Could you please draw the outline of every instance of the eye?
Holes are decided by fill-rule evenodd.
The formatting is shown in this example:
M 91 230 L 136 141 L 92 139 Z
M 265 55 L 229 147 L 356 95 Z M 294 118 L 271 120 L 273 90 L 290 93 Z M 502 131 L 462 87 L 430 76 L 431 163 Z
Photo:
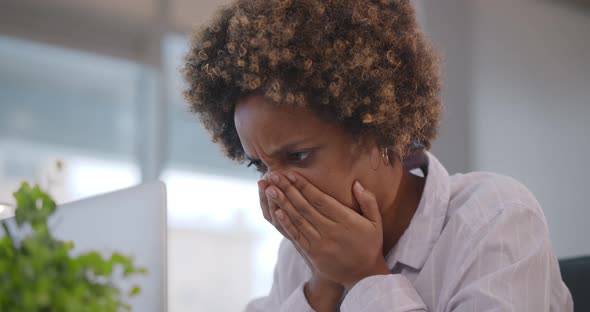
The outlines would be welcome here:
M 310 156 L 312 152 L 310 151 L 304 151 L 300 152 L 297 152 L 291 153 L 290 152 L 288 156 L 290 161 L 299 162 L 301 162 L 305 160 Z
M 266 171 L 266 166 L 259 160 L 252 160 L 248 163 L 247 167 L 255 166 L 256 171 L 257 171 L 262 174 L 264 174 Z

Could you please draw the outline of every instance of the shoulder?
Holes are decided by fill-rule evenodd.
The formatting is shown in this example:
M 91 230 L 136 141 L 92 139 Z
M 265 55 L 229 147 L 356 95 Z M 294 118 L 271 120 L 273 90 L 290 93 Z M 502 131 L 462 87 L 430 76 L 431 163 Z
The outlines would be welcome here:
M 521 216 L 533 217 L 542 223 L 546 224 L 543 212 L 539 203 L 529 189 L 519 181 L 509 176 L 486 172 L 474 172 L 466 174 L 457 174 L 450 177 L 450 197 L 448 210 L 445 223 L 455 221 L 475 232 L 491 224 L 507 218 Z
M 512 177 L 486 172 L 474 172 L 450 176 L 450 198 L 444 228 L 431 258 L 446 285 L 440 287 L 449 289 L 448 299 L 442 300 L 450 306 L 470 305 L 487 301 L 494 305 L 519 310 L 518 306 L 537 304 L 532 298 L 547 298 L 545 303 L 568 305 L 568 294 L 561 281 L 558 264 L 551 245 L 548 228 L 541 206 L 529 189 L 522 183 Z M 512 298 L 511 294 L 522 291 L 530 293 L 532 297 Z
M 552 254 L 548 227 L 540 205 L 533 195 L 522 183 L 511 177 L 487 172 L 475 172 L 451 177 L 451 195 L 447 212 L 439 242 L 441 246 L 446 247 L 451 254 L 460 255 L 451 261 L 456 269 L 469 271 L 470 264 L 477 263 L 481 268 L 498 269 L 509 266 L 523 259 L 536 259 L 540 261 L 546 261 Z M 487 263 L 493 258 L 494 264 Z

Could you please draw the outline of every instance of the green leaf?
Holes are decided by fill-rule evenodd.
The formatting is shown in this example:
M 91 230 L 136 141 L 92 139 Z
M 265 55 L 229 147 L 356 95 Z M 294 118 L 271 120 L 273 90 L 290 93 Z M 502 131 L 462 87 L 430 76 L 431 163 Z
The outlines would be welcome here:
M 133 286 L 133 287 L 129 293 L 129 296 L 135 296 L 139 294 L 141 289 L 140 288 L 140 287 L 136 285 L 137 286 Z

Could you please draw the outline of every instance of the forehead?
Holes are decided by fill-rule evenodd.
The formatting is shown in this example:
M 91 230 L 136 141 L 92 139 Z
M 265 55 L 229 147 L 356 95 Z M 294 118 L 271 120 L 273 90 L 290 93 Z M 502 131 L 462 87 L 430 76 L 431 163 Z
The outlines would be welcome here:
M 234 121 L 239 134 L 243 134 L 249 136 L 254 135 L 268 138 L 298 135 L 304 135 L 324 130 L 328 126 L 326 122 L 320 118 L 316 113 L 304 108 L 281 105 L 275 105 L 264 97 L 259 95 L 251 95 L 240 99 L 237 103 L 234 116 Z
M 322 119 L 314 112 L 304 108 L 283 106 L 275 105 L 264 97 L 259 95 L 252 95 L 239 99 L 236 105 L 234 117 L 235 126 L 246 153 L 251 155 L 255 144 L 256 147 L 273 149 L 295 141 L 310 140 L 330 134 L 330 128 L 335 127 Z

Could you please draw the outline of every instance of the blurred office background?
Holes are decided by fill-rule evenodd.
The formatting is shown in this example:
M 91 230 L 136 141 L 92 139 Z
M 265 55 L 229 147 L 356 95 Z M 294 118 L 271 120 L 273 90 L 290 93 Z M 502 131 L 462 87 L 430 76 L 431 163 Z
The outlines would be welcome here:
M 0 5 L 0 201 L 8 201 L 22 179 L 39 181 L 49 186 L 60 203 L 159 178 L 167 183 L 169 192 L 169 311 L 237 311 L 253 298 L 269 291 L 280 236 L 263 219 L 257 201 L 256 172 L 225 160 L 187 108 L 181 96 L 182 82 L 178 70 L 187 47 L 187 35 L 225 1 L 205 0 L 1 0 Z M 439 139 L 432 149 L 452 173 L 476 170 L 489 170 L 511 175 L 525 183 L 536 195 L 546 212 L 556 253 L 562 258 L 590 253 L 590 210 L 588 206 L 590 138 L 590 0 L 415 0 L 419 20 L 443 56 L 445 83 L 443 95 L 446 107 Z M 57 172 L 54 165 L 57 160 L 63 161 L 64 171 Z

